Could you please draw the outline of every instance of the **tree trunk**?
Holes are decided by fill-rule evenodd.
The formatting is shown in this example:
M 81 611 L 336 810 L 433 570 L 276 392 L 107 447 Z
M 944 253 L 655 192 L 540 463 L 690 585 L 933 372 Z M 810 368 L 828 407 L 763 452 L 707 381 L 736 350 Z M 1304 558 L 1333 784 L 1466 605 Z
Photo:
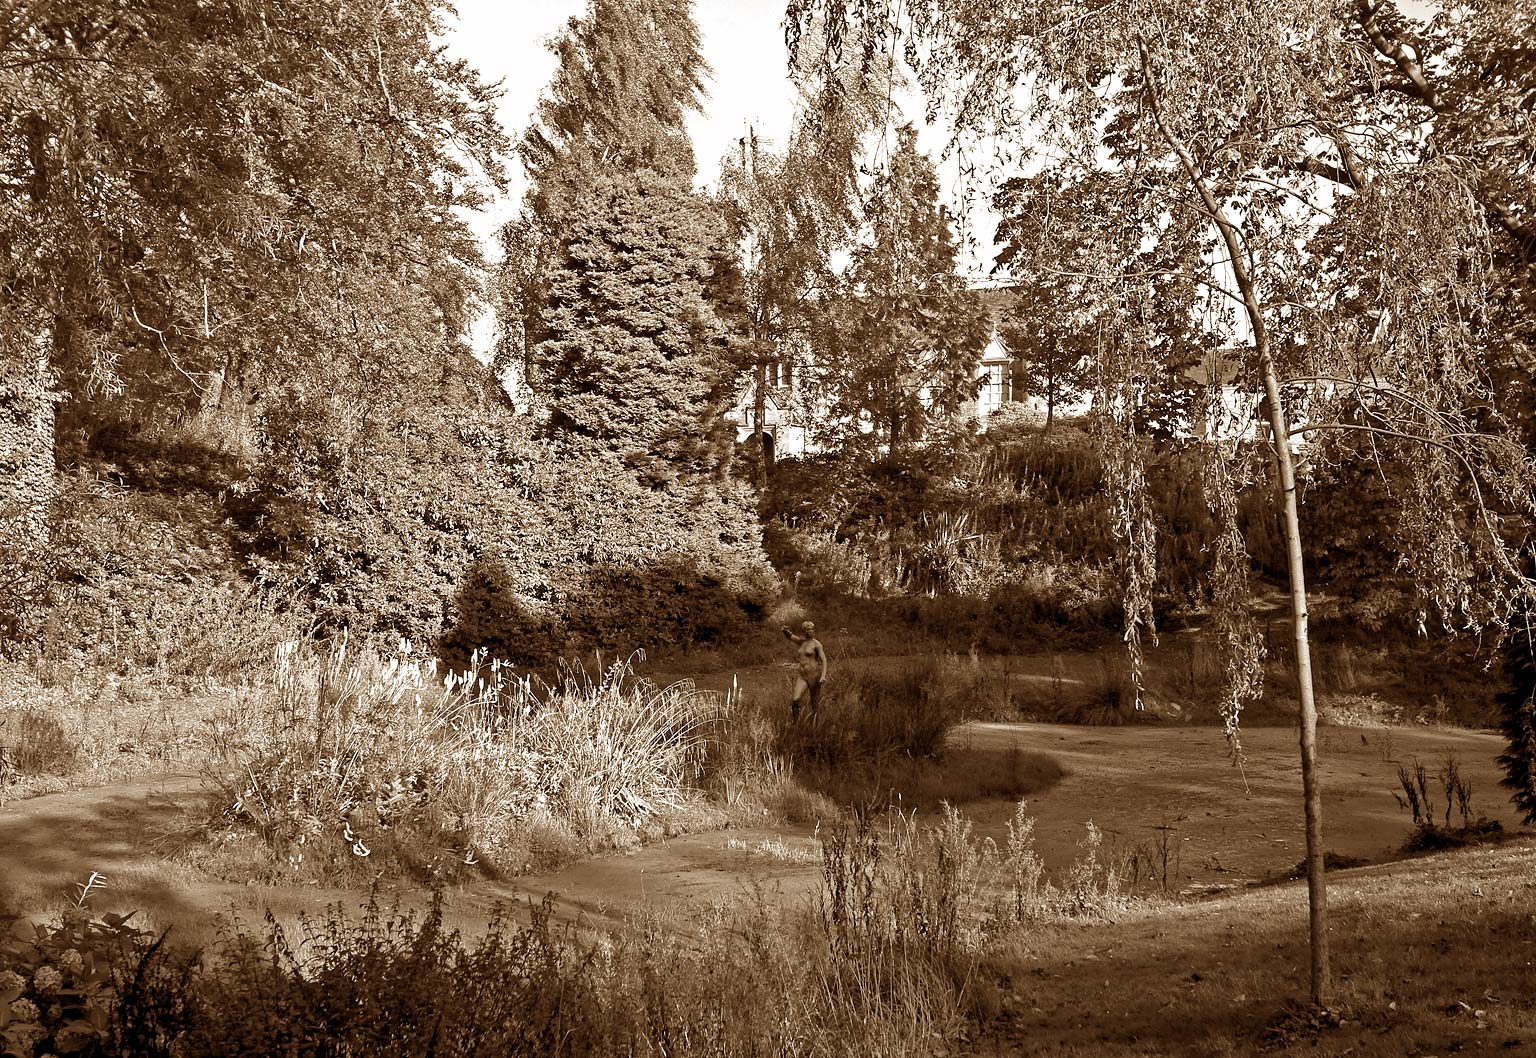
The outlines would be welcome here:
M 1277 470 L 1279 498 L 1281 504 L 1290 584 L 1298 700 L 1306 846 L 1306 859 L 1310 920 L 1311 962 L 1310 972 L 1311 998 L 1318 1007 L 1326 1007 L 1331 993 L 1328 940 L 1325 850 L 1323 845 L 1321 791 L 1316 762 L 1316 715 L 1308 630 L 1308 608 L 1301 543 L 1295 474 L 1289 440 L 1289 426 L 1280 393 L 1278 377 L 1265 337 L 1259 352 L 1269 413 L 1269 425 Z
M 754 325 L 753 344 L 755 355 L 754 402 L 753 413 L 753 440 L 758 448 L 758 483 L 760 491 L 766 492 L 768 485 L 768 448 L 765 431 L 766 427 L 766 360 L 762 344 L 757 338 Z
M 1048 433 L 1052 427 L 1054 415 L 1054 408 L 1056 399 L 1054 371 L 1048 374 L 1046 395 L 1047 403 L 1047 415 L 1042 433 Z
M 1145 82 L 1154 122 L 1181 164 L 1204 209 L 1222 238 L 1251 328 L 1264 390 L 1277 473 L 1278 495 L 1286 542 L 1295 644 L 1305 828 L 1311 952 L 1310 991 L 1314 1005 L 1326 1008 L 1331 992 L 1320 784 L 1316 767 L 1316 717 L 1308 633 L 1308 614 L 1294 469 L 1289 438 L 1289 426 L 1257 287 L 1249 270 L 1242 236 L 1209 186 L 1191 152 L 1162 120 L 1147 43 L 1140 41 Z

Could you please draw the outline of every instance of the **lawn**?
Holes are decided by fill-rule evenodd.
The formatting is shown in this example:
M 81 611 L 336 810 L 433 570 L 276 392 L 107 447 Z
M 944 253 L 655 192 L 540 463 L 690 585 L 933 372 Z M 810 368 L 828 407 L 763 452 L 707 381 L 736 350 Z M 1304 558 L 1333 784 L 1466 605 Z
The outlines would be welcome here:
M 1330 874 L 1331 939 L 1336 987 L 1333 1018 L 1320 1018 L 1301 1008 L 1307 961 L 1305 887 L 1293 882 L 1211 900 L 1146 907 L 1118 923 L 1058 923 L 1011 940 L 987 959 L 983 991 L 987 1017 L 975 1051 L 1042 1058 L 1227 1058 L 1257 1054 L 1366 1058 L 1425 1058 L 1455 1054 L 1536 1055 L 1536 842 L 1526 839 L 1504 846 L 1464 850 Z

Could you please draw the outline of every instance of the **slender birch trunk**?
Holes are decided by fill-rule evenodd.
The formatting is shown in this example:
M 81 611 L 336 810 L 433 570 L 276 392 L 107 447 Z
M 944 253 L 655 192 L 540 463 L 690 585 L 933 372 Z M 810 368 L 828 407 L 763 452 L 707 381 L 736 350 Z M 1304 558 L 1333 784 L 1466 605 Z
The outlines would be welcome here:
M 1259 355 L 1269 413 L 1269 425 L 1277 472 L 1278 497 L 1282 507 L 1290 587 L 1299 711 L 1300 743 L 1306 837 L 1306 865 L 1310 915 L 1311 997 L 1316 1006 L 1327 1007 L 1331 991 L 1321 793 L 1316 761 L 1316 715 L 1308 629 L 1308 607 L 1301 544 L 1295 471 L 1289 440 L 1289 425 L 1280 393 L 1278 377 L 1266 337 Z
M 1316 716 L 1308 632 L 1308 613 L 1294 467 L 1289 438 L 1290 429 L 1260 298 L 1239 229 L 1217 199 L 1190 151 L 1162 120 L 1147 44 L 1141 41 L 1142 64 L 1152 115 L 1161 135 L 1176 154 L 1205 211 L 1222 238 L 1253 335 L 1254 348 L 1264 386 L 1272 448 L 1277 469 L 1277 498 L 1283 513 L 1295 644 L 1309 905 L 1310 947 L 1310 991 L 1313 1004 L 1326 1008 L 1331 994 L 1324 846 L 1322 828 L 1321 790 L 1316 764 Z

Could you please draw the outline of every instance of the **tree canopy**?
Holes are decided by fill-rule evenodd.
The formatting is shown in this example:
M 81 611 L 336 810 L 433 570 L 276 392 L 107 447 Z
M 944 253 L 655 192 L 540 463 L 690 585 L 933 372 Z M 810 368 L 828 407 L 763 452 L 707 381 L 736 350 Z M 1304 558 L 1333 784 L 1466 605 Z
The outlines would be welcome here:
M 0 265 L 6 356 L 47 355 L 67 397 L 61 425 L 204 407 L 249 419 L 280 390 L 312 400 L 322 393 L 332 415 L 358 421 L 404 397 L 401 386 L 439 370 L 443 357 L 465 352 L 463 335 L 480 299 L 481 253 L 460 214 L 504 180 L 499 158 L 506 142 L 494 118 L 495 92 L 432 40 L 447 7 L 432 0 L 399 0 L 374 8 L 260 0 L 155 0 L 129 5 L 110 1 L 36 0 L 11 9 L 0 38 Z
M 957 272 L 957 244 L 948 213 L 938 200 L 938 181 L 932 162 L 917 149 L 915 129 L 909 123 L 898 129 L 888 164 L 878 171 L 866 194 L 863 211 L 864 231 L 845 272 L 828 327 L 818 345 L 818 375 L 835 417 L 846 424 L 844 442 L 860 441 L 864 423 L 873 429 L 870 437 L 896 453 L 903 444 L 921 439 L 930 423 L 954 414 L 977 395 L 976 363 L 988 337 L 986 315 Z
M 1315 740 L 1294 447 L 1304 437 L 1311 460 L 1353 458 L 1358 438 L 1402 453 L 1402 529 L 1426 611 L 1461 629 L 1502 624 L 1529 586 L 1519 575 L 1505 537 L 1529 524 L 1536 471 L 1496 411 L 1482 348 L 1489 320 L 1489 220 L 1518 240 L 1522 213 L 1503 201 L 1510 187 L 1425 136 L 1423 107 L 1442 115 L 1447 104 L 1404 37 L 1405 23 L 1391 3 L 1276 0 L 1238 7 L 1143 0 L 1105 6 L 1073 0 L 934 0 L 897 11 L 879 0 L 790 0 L 789 40 L 816 26 L 840 47 L 812 59 L 810 72 L 897 49 L 915 71 L 933 109 L 954 120 L 956 148 L 992 136 L 1004 161 L 1031 150 L 1039 161 L 1040 256 L 1083 278 L 1095 319 L 1097 408 L 1117 493 L 1127 589 L 1127 641 L 1134 647 L 1151 617 L 1148 598 L 1154 570 L 1137 406 L 1160 382 L 1192 324 L 1236 353 L 1235 402 L 1212 379 L 1208 404 L 1231 419 L 1209 446 L 1208 501 L 1230 528 L 1235 492 L 1256 469 L 1231 441 L 1256 427 L 1268 433 L 1278 507 L 1286 526 L 1298 671 L 1312 920 L 1314 1001 L 1326 1003 L 1329 990 L 1320 803 L 1313 758 Z M 1225 531 L 1215 555 L 1217 622 L 1230 653 L 1232 735 L 1243 697 L 1256 692 L 1257 646 L 1245 619 L 1247 562 L 1240 535 Z M 1091 239 L 1051 237 L 1058 196 L 1072 217 L 1110 216 Z M 1513 26 L 1514 7 L 1495 3 L 1488 17 Z
M 740 274 L 728 246 L 724 219 L 716 205 L 692 189 L 693 151 L 683 119 L 699 104 L 707 72 L 688 0 L 648 0 L 637 4 L 592 0 L 584 18 L 573 19 L 552 47 L 561 61 L 520 148 L 531 179 L 522 214 L 501 234 L 506 253 L 501 282 L 504 358 L 520 362 L 546 415 L 549 435 L 576 444 L 595 444 L 653 484 L 724 472 L 727 438 L 722 416 L 742 370 Z

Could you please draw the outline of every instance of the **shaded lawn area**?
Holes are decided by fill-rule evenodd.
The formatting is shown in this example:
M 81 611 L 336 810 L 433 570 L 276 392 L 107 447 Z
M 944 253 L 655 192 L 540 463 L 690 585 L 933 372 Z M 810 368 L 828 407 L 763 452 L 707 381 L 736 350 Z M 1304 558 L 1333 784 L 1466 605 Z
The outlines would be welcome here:
M 934 811 L 943 803 L 971 808 L 980 800 L 1003 801 L 1008 807 L 1021 798 L 1033 796 L 1054 786 L 1062 778 L 1063 770 L 1054 757 L 1015 745 L 1004 748 L 951 746 L 939 758 L 914 758 L 896 753 L 833 767 L 803 764 L 796 776 L 803 785 L 838 805 L 865 808 Z
M 1061 1058 L 1227 1058 L 1264 1054 L 1326 1058 L 1442 1058 L 1454 1054 L 1536 1056 L 1536 840 L 1526 837 L 1505 846 L 1472 849 L 1329 875 L 1336 1025 L 1306 1011 L 1306 892 L 1301 883 L 1263 888 L 1221 900 L 1165 908 L 1120 923 L 1053 926 L 1017 940 L 988 960 L 982 988 L 984 1006 L 997 1005 L 974 1044 L 974 1053 Z

